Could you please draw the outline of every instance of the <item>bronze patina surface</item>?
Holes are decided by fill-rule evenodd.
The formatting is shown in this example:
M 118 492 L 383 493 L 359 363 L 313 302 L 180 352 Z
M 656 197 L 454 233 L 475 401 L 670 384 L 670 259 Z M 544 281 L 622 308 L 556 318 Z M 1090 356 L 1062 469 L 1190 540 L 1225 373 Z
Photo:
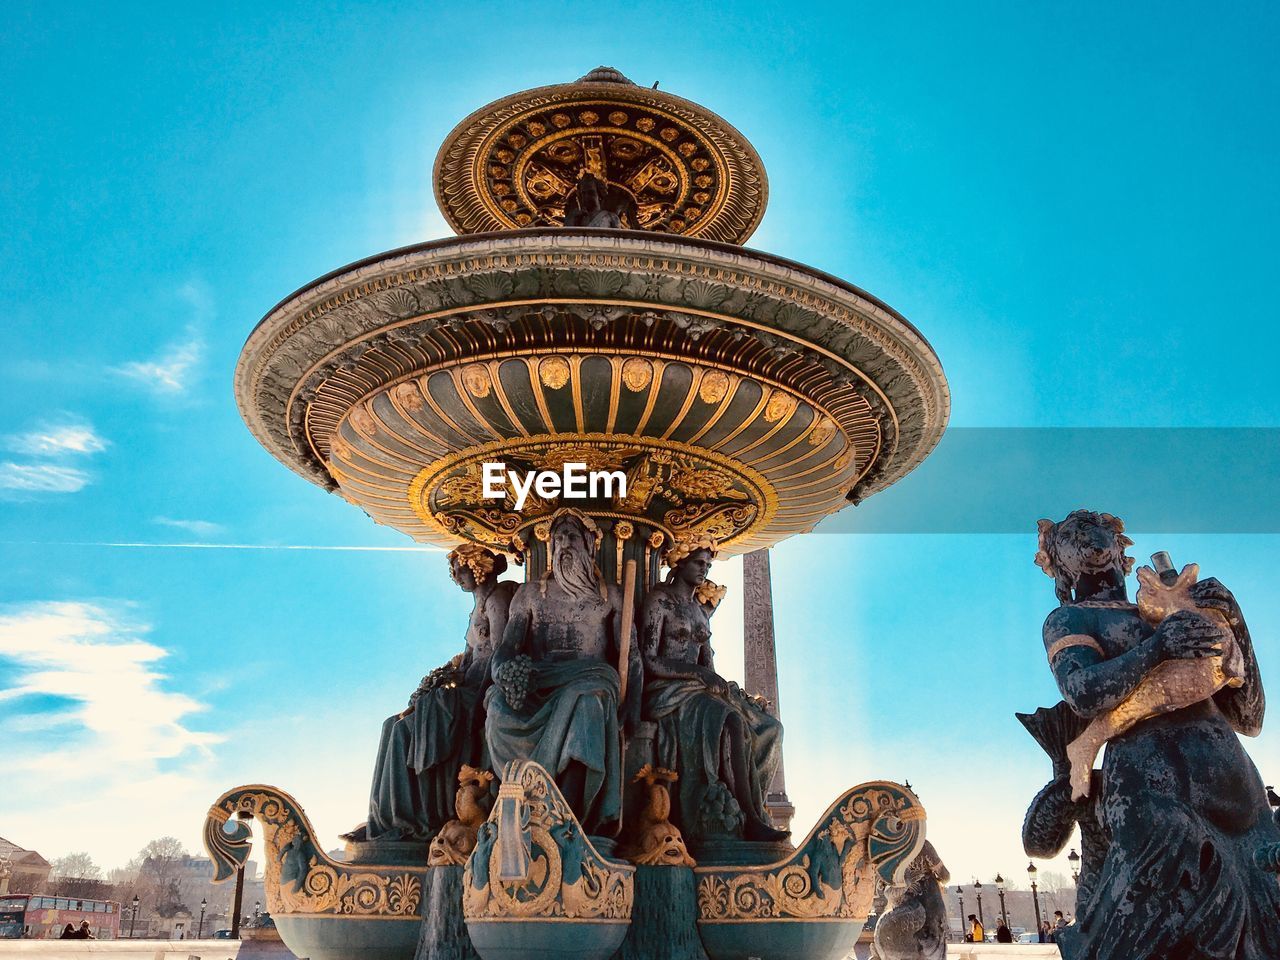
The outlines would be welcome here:
M 763 165 L 750 143 L 734 127 L 704 107 L 663 91 L 635 85 L 616 71 L 601 67 L 573 83 L 547 86 L 512 95 L 481 108 L 462 121 L 443 143 L 435 163 L 436 198 L 451 226 L 461 234 L 562 224 L 574 204 L 574 193 L 584 173 L 597 178 L 613 194 L 627 227 L 742 244 L 758 226 L 765 210 L 768 189 Z
M 551 228 L 437 242 L 384 255 L 337 272 L 288 298 L 261 322 L 245 346 L 237 373 L 237 396 L 249 427 L 273 455 L 312 481 L 338 490 L 377 519 L 420 541 L 452 546 L 464 538 L 510 552 L 514 536 L 549 512 L 552 504 L 530 504 L 517 516 L 510 505 L 475 497 L 480 463 L 505 459 L 518 470 L 541 466 L 573 452 L 629 472 L 644 502 L 592 505 L 596 514 L 634 516 L 668 535 L 713 535 L 730 554 L 763 547 L 812 527 L 823 517 L 896 481 L 921 461 L 939 441 L 949 410 L 949 393 L 936 355 L 911 324 L 864 292 L 797 264 L 738 248 L 630 231 Z
M 1280 829 L 1270 816 L 1265 785 L 1237 735 L 1258 736 L 1265 712 L 1265 694 L 1251 635 L 1236 596 L 1215 578 L 1197 580 L 1198 567 L 1158 584 L 1149 568 L 1136 602 L 1130 602 L 1126 577 L 1133 565 L 1122 520 L 1110 514 L 1077 509 L 1061 521 L 1041 520 L 1037 564 L 1054 580 L 1059 606 L 1047 616 L 1042 634 L 1049 666 L 1063 699 L 1056 706 L 1017 716 L 1052 759 L 1054 777 L 1033 800 L 1022 829 L 1027 854 L 1044 859 L 1059 854 L 1079 824 L 1082 854 L 1074 923 L 1056 938 L 1064 960 L 1193 957 L 1259 960 L 1280 956 L 1280 890 L 1267 853 L 1280 848 Z M 1096 723 L 1107 743 L 1100 770 L 1092 769 Z
M 805 266 L 740 246 L 760 222 L 768 196 L 763 166 L 744 136 L 707 109 L 600 68 L 578 81 L 524 92 L 482 108 L 457 126 L 440 151 L 435 173 L 439 206 L 461 236 L 391 251 L 335 271 L 285 298 L 251 332 L 236 370 L 236 400 L 253 435 L 284 465 L 416 540 L 449 548 L 453 578 L 476 596 L 463 655 L 423 680 L 409 710 L 385 720 L 366 822 L 348 834 L 348 861 L 326 858 L 296 803 L 272 787 L 232 790 L 211 811 L 205 839 L 225 876 L 245 859 L 247 830 L 229 819 L 256 816 L 267 828 L 270 894 L 286 944 L 314 960 L 409 960 L 489 960 L 629 960 L 661 954 L 672 960 L 838 960 L 859 936 L 877 885 L 898 885 L 924 841 L 924 811 L 908 789 L 877 781 L 845 792 L 797 849 L 770 807 L 783 736 L 778 717 L 714 671 L 709 617 L 726 590 L 705 578 L 713 556 L 762 550 L 891 485 L 917 466 L 938 444 L 950 413 L 948 384 L 932 347 L 906 319 L 861 289 Z M 487 464 L 515 474 L 609 471 L 610 481 L 578 498 L 544 488 L 485 490 Z M 509 558 L 525 568 L 521 586 L 498 579 Z

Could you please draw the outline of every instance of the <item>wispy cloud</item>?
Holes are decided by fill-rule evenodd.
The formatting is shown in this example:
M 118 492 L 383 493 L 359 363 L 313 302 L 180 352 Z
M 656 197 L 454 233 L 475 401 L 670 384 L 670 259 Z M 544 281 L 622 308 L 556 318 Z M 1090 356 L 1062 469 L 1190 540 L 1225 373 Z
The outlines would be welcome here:
M 114 831 L 129 835 L 119 845 L 135 847 L 155 832 L 182 828 L 209 789 L 204 772 L 220 736 L 193 728 L 191 718 L 206 706 L 173 688 L 159 667 L 170 652 L 145 637 L 150 629 L 94 602 L 42 602 L 0 606 L 0 722 L 0 738 L 5 744 L 6 782 L 30 785 L 30 790 L 0 791 L 0 816 L 26 839 L 55 853 L 74 844 L 96 850 L 103 846 L 101 812 L 108 808 L 116 819 Z
M 105 450 L 109 444 L 89 424 L 74 419 L 57 423 L 43 424 L 24 432 L 0 438 L 0 447 L 26 457 L 23 461 L 9 460 L 0 463 L 0 495 L 8 499 L 21 499 L 44 494 L 63 494 L 79 492 L 92 481 L 92 474 L 78 465 L 79 461 Z
M 188 337 L 184 340 L 171 345 L 151 360 L 130 362 L 115 368 L 120 375 L 141 383 L 159 394 L 176 395 L 185 392 L 194 380 L 198 365 L 203 356 L 204 346 L 203 340 L 188 330 Z
M 8 437 L 5 444 L 8 449 L 21 454 L 43 457 L 59 457 L 69 455 L 88 455 L 104 451 L 108 443 L 96 433 L 91 425 L 83 423 L 62 423 L 42 426 L 27 432 Z
M 198 537 L 217 537 L 226 531 L 222 525 L 209 521 L 196 519 L 177 519 L 165 517 L 154 517 L 153 522 L 160 525 L 186 531 Z
M 18 670 L 15 684 L 0 689 L 0 702 L 40 696 L 61 698 L 69 702 L 63 719 L 80 727 L 85 742 L 78 747 L 89 747 L 107 763 L 125 757 L 144 762 L 177 757 L 193 748 L 205 749 L 219 738 L 187 729 L 184 719 L 204 707 L 185 695 L 167 691 L 155 666 L 169 654 L 165 649 L 141 638 L 148 627 L 125 623 L 107 610 L 89 603 L 29 603 L 0 608 L 0 656 L 14 662 Z
M 190 318 L 182 337 L 171 342 L 155 356 L 148 359 L 128 362 L 113 368 L 114 372 L 143 385 L 157 394 L 171 397 L 185 393 L 199 377 L 200 365 L 205 353 L 205 344 L 200 332 L 214 316 L 213 300 L 204 284 L 192 281 L 179 288 L 177 294 L 187 307 Z
M 71 467 L 52 464 L 36 464 L 5 461 L 0 464 L 0 491 L 6 491 L 12 494 L 73 493 L 80 491 L 91 481 L 91 475 L 86 471 Z

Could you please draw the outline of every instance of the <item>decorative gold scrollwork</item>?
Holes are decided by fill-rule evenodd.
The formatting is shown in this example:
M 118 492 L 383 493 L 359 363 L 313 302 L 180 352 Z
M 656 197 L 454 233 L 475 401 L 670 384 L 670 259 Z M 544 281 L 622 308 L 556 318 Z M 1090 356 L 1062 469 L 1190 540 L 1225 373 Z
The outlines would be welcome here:
M 762 215 L 767 192 L 761 163 L 748 142 L 715 115 L 686 101 L 628 83 L 610 83 L 607 88 L 570 84 L 512 96 L 491 105 L 457 127 L 442 147 L 438 161 L 437 194 L 447 218 L 463 233 L 562 222 L 565 208 L 582 177 L 589 174 L 627 195 L 631 202 L 625 225 L 629 228 L 689 233 L 740 244 L 750 234 Z
M 464 872 L 463 910 L 467 920 L 517 919 L 630 921 L 634 892 L 634 865 L 606 859 L 595 849 L 549 774 L 535 762 L 524 760 L 507 764 L 497 805 L 479 831 L 477 843 Z M 504 857 L 504 850 L 519 865 L 515 877 Z
M 494 550 L 511 550 L 511 536 L 529 526 L 536 527 L 558 507 L 558 501 L 529 492 L 518 513 L 510 489 L 502 499 L 485 498 L 481 464 L 495 460 L 516 471 L 536 469 L 559 472 L 569 463 L 583 463 L 588 471 L 618 471 L 626 475 L 626 495 L 622 497 L 620 482 L 604 492 L 610 498 L 586 509 L 612 519 L 663 527 L 671 534 L 712 537 L 728 547 L 768 521 L 777 505 L 776 493 L 760 473 L 713 451 L 673 440 L 567 433 L 517 437 L 471 448 L 457 456 L 445 458 L 422 470 L 409 485 L 409 504 L 418 516 L 451 535 L 465 537 Z
M 248 858 L 251 834 L 242 820 L 256 818 L 262 826 L 265 840 L 266 907 L 273 914 L 325 914 L 376 917 L 416 917 L 422 894 L 422 868 L 362 864 L 357 868 L 330 859 L 315 841 L 315 833 L 302 809 L 292 797 L 272 786 L 249 785 L 228 791 L 212 806 L 206 820 L 204 835 L 206 849 L 215 864 L 215 882 L 227 881 Z M 227 831 L 226 824 L 235 818 L 234 829 Z
M 833 803 L 804 842 L 789 859 L 773 864 L 756 866 L 706 866 L 696 868 L 700 922 L 731 922 L 789 919 L 866 919 L 873 900 L 877 880 L 897 884 L 925 842 L 925 812 L 910 790 L 885 780 L 856 786 Z

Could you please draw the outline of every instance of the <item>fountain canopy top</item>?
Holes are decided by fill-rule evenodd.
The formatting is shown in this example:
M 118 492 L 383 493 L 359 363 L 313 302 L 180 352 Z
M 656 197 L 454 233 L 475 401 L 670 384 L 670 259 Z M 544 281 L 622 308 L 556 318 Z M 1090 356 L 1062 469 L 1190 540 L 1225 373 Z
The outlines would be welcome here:
M 436 162 L 436 191 L 444 214 L 463 236 L 393 251 L 339 270 L 291 295 L 261 321 L 244 346 L 236 374 L 236 396 L 249 429 L 279 461 L 417 540 L 449 547 L 466 540 L 522 556 L 544 519 L 567 504 L 593 515 L 609 536 L 637 535 L 655 546 L 690 537 L 711 537 L 729 554 L 757 549 L 811 528 L 825 516 L 893 483 L 920 463 L 940 439 L 950 408 L 946 380 L 930 344 L 902 316 L 856 287 L 801 265 L 740 247 L 760 220 L 768 193 L 763 168 L 749 142 L 711 111 L 666 93 L 637 86 L 607 67 L 577 81 L 516 94 L 475 112 L 449 135 Z M 522 503 L 484 496 L 483 467 L 496 461 L 515 471 L 560 470 L 567 462 L 626 473 L 628 491 L 572 503 L 532 495 Z
M 504 98 L 475 111 L 455 128 L 440 148 L 435 167 L 436 198 L 451 226 L 460 234 L 561 225 L 581 176 L 591 173 L 626 201 L 625 227 L 742 244 L 760 223 L 767 201 L 767 182 L 761 161 L 750 143 L 730 124 L 701 106 L 661 90 L 638 86 L 612 68 L 600 67 L 575 82 L 541 87 Z

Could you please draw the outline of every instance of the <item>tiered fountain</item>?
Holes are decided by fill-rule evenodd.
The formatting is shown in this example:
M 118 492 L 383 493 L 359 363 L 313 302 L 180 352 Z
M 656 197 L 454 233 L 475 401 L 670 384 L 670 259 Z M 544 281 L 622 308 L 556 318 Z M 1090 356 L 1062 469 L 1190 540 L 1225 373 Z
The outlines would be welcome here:
M 604 582 L 626 595 L 627 617 L 639 617 L 674 544 L 709 543 L 728 555 L 767 548 L 897 481 L 930 454 L 945 428 L 950 399 L 939 361 L 922 335 L 892 309 L 848 283 L 801 265 L 741 247 L 763 217 L 768 191 L 761 159 L 737 129 L 698 105 L 600 68 L 578 81 L 523 92 L 484 107 L 460 123 L 442 146 L 435 167 L 436 198 L 458 236 L 371 257 L 312 283 L 273 308 L 249 336 L 236 372 L 236 396 L 248 428 L 280 462 L 419 542 L 449 547 L 473 543 L 523 564 L 529 583 L 545 576 L 552 558 L 549 525 L 567 503 L 555 496 L 486 497 L 483 464 L 497 462 L 517 471 L 558 470 L 571 463 L 625 475 L 626 485 L 571 502 L 598 532 L 595 559 Z M 443 929 L 454 910 L 470 932 L 455 956 L 607 958 L 638 932 L 637 871 L 692 870 L 688 910 L 697 916 L 695 946 L 716 960 L 842 957 L 863 927 L 877 883 L 896 883 L 924 843 L 923 810 L 909 790 L 884 781 L 861 785 L 839 797 L 800 844 L 732 841 L 690 847 L 698 863 L 628 863 L 603 838 L 585 837 L 552 772 L 529 761 L 497 770 L 496 801 L 465 867 L 461 902 L 440 900 L 426 858 L 393 857 L 356 839 L 346 862 L 327 858 L 297 802 L 273 786 L 231 790 L 213 806 L 205 837 L 225 876 L 248 854 L 248 830 L 235 820 L 256 817 L 265 827 L 268 905 L 290 949 L 312 960 L 354 956 L 410 960 L 423 925 Z M 623 823 L 636 822 L 653 795 L 627 793 Z M 628 773 L 645 746 L 626 742 Z

